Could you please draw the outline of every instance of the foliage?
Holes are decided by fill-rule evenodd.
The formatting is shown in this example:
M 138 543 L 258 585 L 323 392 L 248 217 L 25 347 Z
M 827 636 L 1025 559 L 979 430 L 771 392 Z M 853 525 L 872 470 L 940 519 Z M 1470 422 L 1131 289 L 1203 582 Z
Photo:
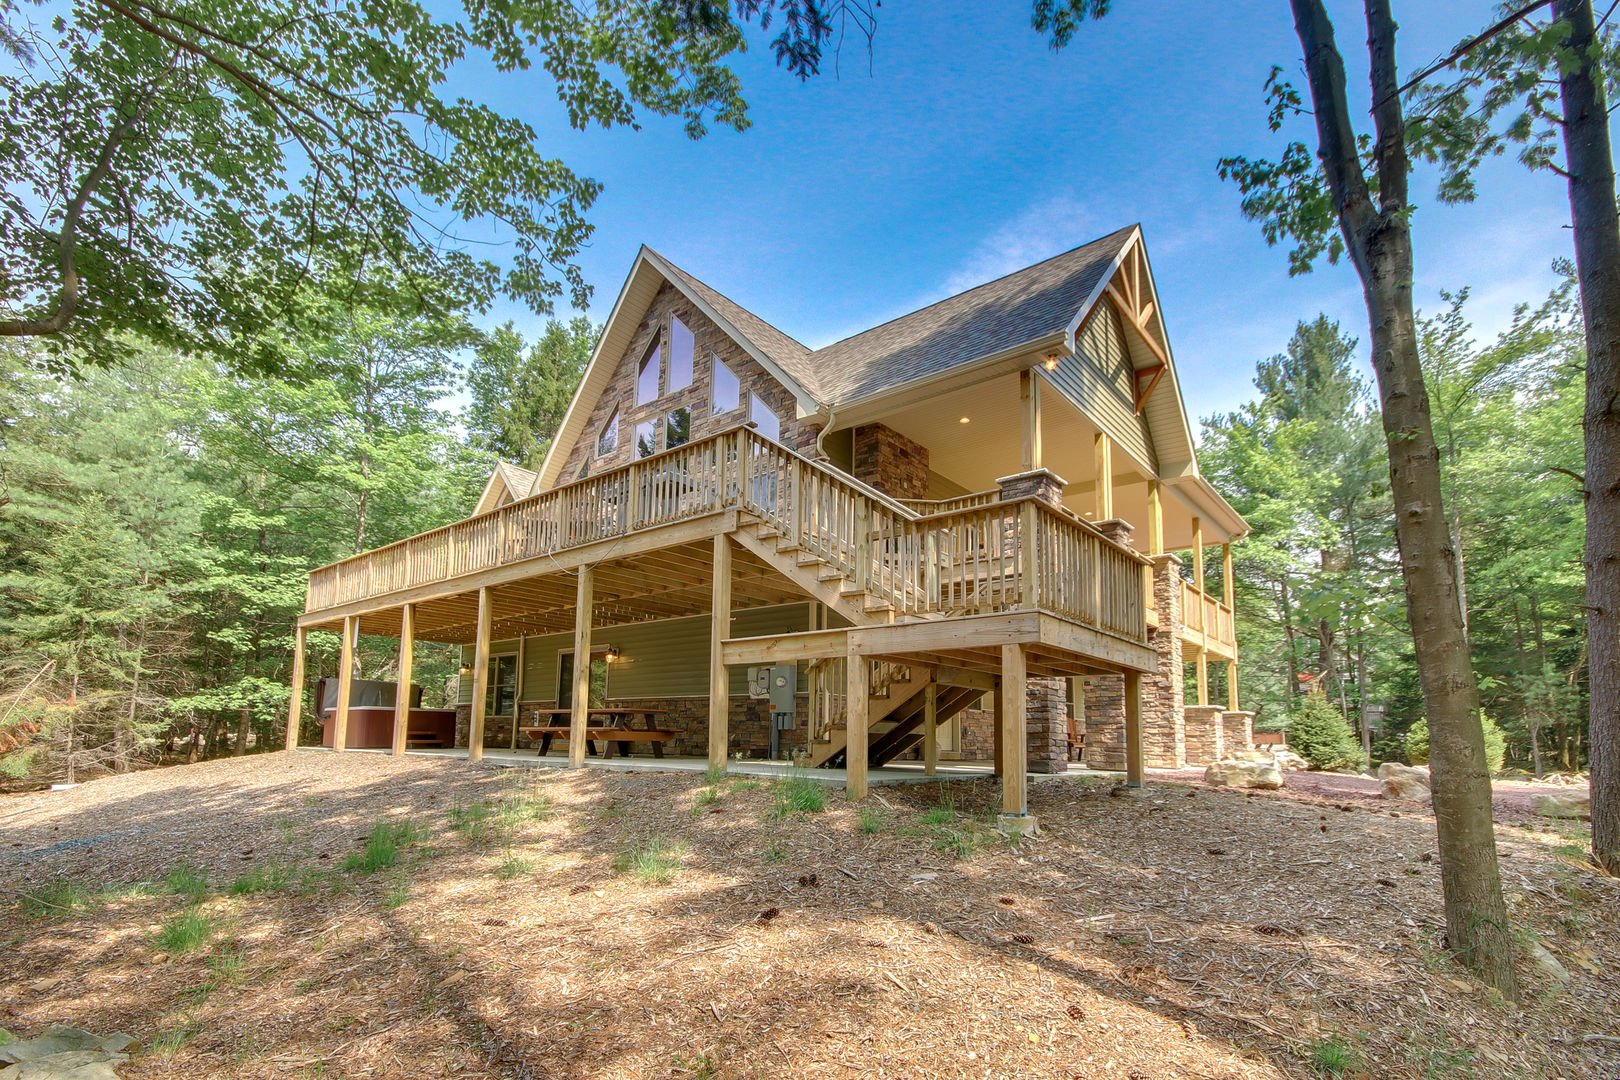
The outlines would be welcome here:
M 1362 760 L 1360 747 L 1354 732 L 1341 714 L 1329 703 L 1318 689 L 1306 695 L 1287 726 L 1287 740 L 1289 748 L 1303 757 L 1316 769 L 1334 769 L 1358 766 Z
M 1426 719 L 1419 719 L 1411 725 L 1406 734 L 1406 748 L 1408 760 L 1412 765 L 1420 765 L 1427 764 L 1429 753 L 1429 733 Z
M 0 238 L 0 331 L 43 337 L 49 364 L 64 370 L 127 359 L 137 347 L 130 335 L 258 373 L 281 371 L 289 359 L 277 330 L 335 331 L 340 310 L 307 303 L 306 283 L 323 278 L 323 292 L 363 306 L 377 299 L 366 278 L 379 267 L 395 277 L 404 309 L 439 318 L 466 305 L 483 310 L 502 294 L 544 313 L 561 296 L 582 307 L 590 292 L 574 260 L 592 232 L 584 217 L 602 187 L 545 152 L 530 124 L 448 90 L 470 65 L 532 80 L 544 76 L 574 129 L 637 127 L 645 116 L 678 118 L 693 139 L 715 124 L 741 131 L 749 125 L 738 79 L 725 61 L 744 46 L 747 21 L 783 20 L 771 47 L 794 75 L 814 75 L 830 37 L 865 10 L 860 0 L 745 0 L 733 8 L 720 0 L 513 5 L 467 0 L 448 11 L 409 0 L 383 5 L 351 0 L 104 0 L 56 8 L 34 0 L 0 6 L 0 35 L 10 63 L 0 74 Z
M 794 776 L 775 785 L 773 806 L 771 812 L 773 818 L 779 820 L 797 813 L 809 814 L 822 812 L 826 807 L 827 796 L 825 787 L 805 777 Z
M 1505 762 L 1506 748 L 1506 736 L 1502 729 L 1482 709 L 1480 716 L 1483 734 L 1487 767 L 1492 776 L 1502 772 Z
M 582 316 L 565 323 L 551 320 L 540 338 L 530 346 L 509 322 L 480 341 L 466 376 L 470 400 L 466 423 L 473 444 L 501 458 L 537 470 L 562 422 L 573 393 L 600 336 L 601 329 Z

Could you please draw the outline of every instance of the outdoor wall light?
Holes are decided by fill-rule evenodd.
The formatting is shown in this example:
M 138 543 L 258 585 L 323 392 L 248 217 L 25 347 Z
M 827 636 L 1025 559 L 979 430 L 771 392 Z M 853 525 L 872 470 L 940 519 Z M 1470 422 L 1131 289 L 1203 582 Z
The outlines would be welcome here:
M 472 667 L 469 665 L 464 663 L 459 667 L 458 672 L 461 677 L 469 677 L 472 673 Z
M 1044 360 L 1044 367 L 1048 372 L 1055 371 L 1059 363 L 1059 355 L 1056 353 L 1051 353 L 1046 356 Z
M 620 650 L 615 646 L 609 646 L 606 651 L 606 659 L 608 663 L 616 662 L 621 656 Z
M 959 424 L 965 425 L 970 423 L 970 417 L 966 416 L 959 417 Z

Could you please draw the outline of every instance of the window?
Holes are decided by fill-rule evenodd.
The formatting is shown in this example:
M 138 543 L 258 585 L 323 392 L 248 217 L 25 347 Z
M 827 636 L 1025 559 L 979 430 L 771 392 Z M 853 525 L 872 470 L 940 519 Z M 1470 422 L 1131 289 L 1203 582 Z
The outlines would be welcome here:
M 514 716 L 516 703 L 517 661 L 515 654 L 504 654 L 491 657 L 489 662 L 486 698 L 486 713 L 491 716 Z
M 657 426 L 655 420 L 646 420 L 637 424 L 635 430 L 635 457 L 642 458 L 649 456 L 657 452 Z
M 759 434 L 772 441 L 780 441 L 780 422 L 778 417 L 758 395 L 750 393 L 748 397 L 749 403 L 748 415 L 750 420 L 755 423 Z
M 686 387 L 692 383 L 694 363 L 694 338 L 692 333 L 679 318 L 672 317 L 670 343 L 671 350 L 668 383 L 668 391 L 673 392 Z
M 682 408 L 671 411 L 665 418 L 665 449 L 670 449 L 687 443 L 691 436 L 691 413 L 689 408 Z
M 656 338 L 642 359 L 638 372 L 636 388 L 636 402 L 642 405 L 659 397 L 661 367 L 661 344 Z
M 717 414 L 737 408 L 739 404 L 740 384 L 736 376 L 727 365 L 722 362 L 718 356 L 711 353 L 713 413 Z
M 615 408 L 601 430 L 597 444 L 597 455 L 608 455 L 617 449 L 619 411 Z

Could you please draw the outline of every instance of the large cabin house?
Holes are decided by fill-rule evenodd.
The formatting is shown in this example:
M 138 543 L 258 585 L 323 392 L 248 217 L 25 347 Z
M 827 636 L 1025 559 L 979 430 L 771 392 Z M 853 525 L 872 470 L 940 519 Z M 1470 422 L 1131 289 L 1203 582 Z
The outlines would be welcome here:
M 765 755 L 845 768 L 850 796 L 864 796 L 870 767 L 911 759 L 931 774 L 941 759 L 993 762 L 1008 815 L 1026 814 L 1025 773 L 1064 771 L 1077 741 L 1089 767 L 1127 770 L 1203 763 L 1252 738 L 1239 707 L 1229 548 L 1247 525 L 1201 475 L 1140 228 L 1132 226 L 820 349 L 810 349 L 647 248 L 638 254 L 557 437 L 538 472 L 500 464 L 469 518 L 311 572 L 294 674 L 301 683 L 304 636 L 313 629 L 342 634 L 344 681 L 357 634 L 401 638 L 400 686 L 409 687 L 412 640 L 463 643 L 466 658 L 455 743 L 476 759 L 488 748 L 529 748 L 525 727 L 566 726 L 571 763 L 583 763 L 592 707 L 648 712 L 668 741 L 633 746 L 726 762 Z M 347 695 L 338 693 L 333 746 L 345 748 Z M 1222 560 L 1221 596 L 1206 585 L 1206 552 Z M 392 736 L 396 753 L 410 737 L 402 714 Z

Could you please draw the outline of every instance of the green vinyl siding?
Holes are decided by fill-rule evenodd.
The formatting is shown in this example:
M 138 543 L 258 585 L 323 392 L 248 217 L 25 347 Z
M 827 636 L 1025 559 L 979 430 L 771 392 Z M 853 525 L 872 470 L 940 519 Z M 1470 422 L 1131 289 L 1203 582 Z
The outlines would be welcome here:
M 469 705 L 472 699 L 473 675 L 469 673 L 459 677 L 456 704 L 461 705 Z M 518 650 L 518 642 L 516 638 L 491 643 L 490 652 L 491 656 L 506 653 L 515 654 Z M 464 645 L 461 650 L 461 664 L 470 668 L 474 657 L 474 646 Z
M 609 666 L 606 694 L 610 700 L 668 697 L 707 697 L 710 617 L 704 616 L 594 628 L 592 634 L 593 648 L 615 647 L 620 657 Z M 526 639 L 521 697 L 525 701 L 557 701 L 558 654 L 574 647 L 571 632 Z M 743 609 L 734 613 L 731 636 L 746 637 L 805 631 L 809 625 L 810 609 L 808 604 Z M 730 677 L 732 695 L 746 695 L 746 668 L 733 668 Z M 462 680 L 461 705 L 471 701 L 471 678 Z M 464 647 L 463 654 L 470 661 L 471 647 Z M 805 680 L 801 670 L 801 690 Z
M 1059 365 L 1050 375 L 1051 381 L 1095 424 L 1127 452 L 1157 470 L 1157 461 L 1152 449 L 1146 418 L 1136 412 L 1134 404 L 1134 370 L 1120 315 L 1106 302 L 1080 335 L 1076 357 Z

